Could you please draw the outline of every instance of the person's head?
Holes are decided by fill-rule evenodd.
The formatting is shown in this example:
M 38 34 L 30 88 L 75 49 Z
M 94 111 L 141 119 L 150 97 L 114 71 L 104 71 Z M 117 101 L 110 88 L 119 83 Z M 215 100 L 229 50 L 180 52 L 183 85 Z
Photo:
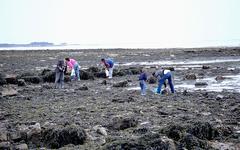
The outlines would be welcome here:
M 67 57 L 67 58 L 64 59 L 67 61 L 67 62 L 71 60 Z
M 102 57 L 101 62 L 104 63 L 105 61 L 104 57 L 103 59 Z

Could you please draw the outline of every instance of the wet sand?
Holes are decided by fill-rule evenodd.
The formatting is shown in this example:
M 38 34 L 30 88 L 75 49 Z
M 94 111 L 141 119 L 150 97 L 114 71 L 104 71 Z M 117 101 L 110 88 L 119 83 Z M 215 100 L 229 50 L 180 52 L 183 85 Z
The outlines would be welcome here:
M 26 81 L 26 86 L 19 86 L 15 84 L 5 84 L 1 86 L 0 107 L 0 145 L 11 148 L 25 144 L 31 149 L 40 148 L 93 149 L 129 149 L 133 148 L 142 149 L 179 149 L 183 148 L 192 149 L 218 149 L 222 146 L 235 149 L 239 148 L 240 138 L 240 87 L 239 83 L 240 69 L 240 48 L 203 48 L 199 49 L 145 49 L 73 50 L 29 51 L 0 51 L 0 64 L 1 74 L 8 76 L 15 76 L 30 73 L 38 77 L 44 69 L 54 70 L 57 60 L 67 57 L 72 57 L 79 61 L 82 69 L 94 66 L 100 69 L 100 58 L 109 57 L 114 59 L 116 63 L 116 71 L 120 70 L 143 67 L 147 70 L 149 78 L 157 66 L 174 68 L 174 82 L 176 89 L 176 94 L 156 95 L 151 90 L 158 84 L 148 84 L 147 96 L 141 96 L 138 88 L 138 75 L 134 73 L 127 73 L 122 76 L 117 75 L 111 80 L 96 77 L 92 80 L 82 80 L 78 82 L 65 82 L 65 89 L 54 89 L 54 84 L 49 82 L 31 83 Z M 113 84 L 126 80 L 128 85 L 121 87 L 114 87 Z M 194 74 L 197 79 L 191 80 L 185 78 L 190 74 Z M 8 95 L 5 91 L 16 92 L 16 94 Z M 196 84 L 204 81 L 204 87 Z M 71 136 L 66 133 L 71 133 L 76 136 Z M 220 80 L 215 77 L 222 77 Z

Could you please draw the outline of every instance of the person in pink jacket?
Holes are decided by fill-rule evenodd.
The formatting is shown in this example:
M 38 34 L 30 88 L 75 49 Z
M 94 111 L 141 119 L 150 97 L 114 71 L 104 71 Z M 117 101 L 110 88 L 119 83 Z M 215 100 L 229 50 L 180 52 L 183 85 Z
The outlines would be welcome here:
M 65 60 L 67 64 L 67 66 L 72 70 L 70 71 L 74 71 L 75 72 L 75 76 L 71 77 L 72 79 L 73 81 L 76 76 L 77 78 L 77 80 L 80 81 L 80 74 L 79 70 L 80 72 L 80 67 L 77 61 L 71 58 L 72 59 L 68 58 L 65 58 Z

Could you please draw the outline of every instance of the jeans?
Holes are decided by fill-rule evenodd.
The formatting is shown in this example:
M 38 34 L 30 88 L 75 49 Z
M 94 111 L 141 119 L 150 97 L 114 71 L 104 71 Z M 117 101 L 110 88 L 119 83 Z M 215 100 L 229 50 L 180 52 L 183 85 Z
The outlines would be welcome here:
M 56 72 L 55 75 L 55 88 L 64 88 L 64 72 Z
M 111 68 L 109 68 L 109 77 L 111 80 L 113 72 L 113 67 Z
M 75 72 L 75 78 L 76 76 L 79 81 L 80 79 L 80 68 L 78 63 L 75 63 L 73 68 Z
M 147 89 L 146 82 L 144 80 L 140 80 L 140 85 L 141 91 L 141 95 L 146 95 L 146 87 Z
M 167 72 L 169 73 L 163 75 L 163 76 L 159 81 L 158 88 L 157 89 L 157 93 L 161 94 L 159 93 L 161 93 L 161 88 L 165 81 L 166 80 L 168 80 L 168 84 L 170 85 L 171 92 L 174 93 L 174 86 L 172 80 L 172 76 L 171 72 Z

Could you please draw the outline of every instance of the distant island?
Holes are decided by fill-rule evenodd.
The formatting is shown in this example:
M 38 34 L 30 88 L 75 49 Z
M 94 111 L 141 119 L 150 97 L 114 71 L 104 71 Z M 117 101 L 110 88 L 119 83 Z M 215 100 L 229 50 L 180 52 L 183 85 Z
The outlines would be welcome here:
M 32 42 L 28 44 L 12 44 L 4 43 L 0 43 L 0 47 L 44 47 L 55 46 L 59 46 L 68 45 L 65 43 L 63 43 L 59 45 L 55 45 L 54 43 L 44 42 Z

